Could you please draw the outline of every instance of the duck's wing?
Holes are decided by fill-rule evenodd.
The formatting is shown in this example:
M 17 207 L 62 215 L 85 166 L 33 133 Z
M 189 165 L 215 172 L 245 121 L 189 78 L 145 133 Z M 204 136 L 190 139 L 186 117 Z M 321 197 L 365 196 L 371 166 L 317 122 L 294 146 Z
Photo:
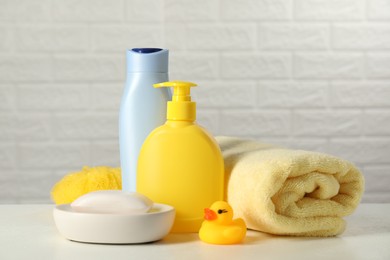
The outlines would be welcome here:
M 246 229 L 246 225 L 243 219 L 241 218 L 237 218 L 239 219 L 234 219 L 233 222 L 234 224 L 244 228 Z
M 238 237 L 242 237 L 243 231 L 242 227 L 234 225 L 235 226 L 231 225 L 233 226 L 225 227 L 223 231 L 223 236 L 229 238 Z

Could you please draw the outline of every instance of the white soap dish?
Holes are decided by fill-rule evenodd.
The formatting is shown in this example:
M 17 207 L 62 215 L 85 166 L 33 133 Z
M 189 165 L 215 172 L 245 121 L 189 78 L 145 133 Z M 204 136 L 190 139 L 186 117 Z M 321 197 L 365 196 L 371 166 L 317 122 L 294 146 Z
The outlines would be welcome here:
M 160 240 L 169 233 L 173 224 L 175 217 L 175 209 L 171 206 L 164 204 L 155 203 L 151 209 L 147 213 L 131 214 L 84 213 L 74 211 L 69 204 L 58 205 L 54 208 L 53 213 L 55 223 L 60 233 L 68 239 L 74 241 L 92 243 L 115 244 L 131 244 L 152 242 Z

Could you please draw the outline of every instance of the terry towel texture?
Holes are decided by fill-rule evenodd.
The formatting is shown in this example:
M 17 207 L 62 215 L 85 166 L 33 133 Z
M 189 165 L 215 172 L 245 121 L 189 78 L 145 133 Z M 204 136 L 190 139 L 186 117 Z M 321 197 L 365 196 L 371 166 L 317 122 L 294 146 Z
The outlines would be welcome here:
M 255 141 L 229 137 L 216 137 L 221 148 L 225 163 L 227 200 L 234 207 L 235 217 L 240 217 L 245 220 L 248 228 L 272 234 L 299 236 L 332 236 L 340 234 L 344 231 L 346 224 L 343 217 L 352 213 L 358 205 L 364 190 L 364 180 L 362 175 L 356 167 L 349 162 L 333 156 L 321 153 L 298 150 L 291 150 L 260 143 Z

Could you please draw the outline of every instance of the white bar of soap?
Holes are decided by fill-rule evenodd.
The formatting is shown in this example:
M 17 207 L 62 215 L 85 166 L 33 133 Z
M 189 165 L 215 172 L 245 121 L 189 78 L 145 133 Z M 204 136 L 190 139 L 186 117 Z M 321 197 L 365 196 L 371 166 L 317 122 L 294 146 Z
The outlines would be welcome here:
M 150 199 L 143 195 L 135 192 L 126 192 L 119 190 L 101 190 L 97 191 L 91 192 L 80 197 L 71 203 L 71 207 L 75 212 L 94 213 L 117 214 L 134 214 L 145 213 L 149 211 L 153 205 L 153 203 Z

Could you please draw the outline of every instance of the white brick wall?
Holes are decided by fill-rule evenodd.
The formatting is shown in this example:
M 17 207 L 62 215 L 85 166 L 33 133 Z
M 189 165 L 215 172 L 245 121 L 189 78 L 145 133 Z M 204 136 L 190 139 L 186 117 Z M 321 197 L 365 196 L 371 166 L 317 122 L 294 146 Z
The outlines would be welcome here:
M 254 138 L 288 147 L 327 152 L 352 161 L 363 171 L 367 181 L 366 202 L 390 202 L 390 0 L 183 0 L 115 0 L 0 0 L 0 203 L 49 203 L 49 192 L 52 185 L 68 172 L 80 169 L 84 165 L 119 165 L 118 136 L 118 112 L 125 76 L 125 49 L 135 47 L 162 47 L 170 49 L 170 78 L 197 82 L 200 86 L 193 91 L 194 98 L 198 103 L 198 121 L 216 135 L 231 135 Z

